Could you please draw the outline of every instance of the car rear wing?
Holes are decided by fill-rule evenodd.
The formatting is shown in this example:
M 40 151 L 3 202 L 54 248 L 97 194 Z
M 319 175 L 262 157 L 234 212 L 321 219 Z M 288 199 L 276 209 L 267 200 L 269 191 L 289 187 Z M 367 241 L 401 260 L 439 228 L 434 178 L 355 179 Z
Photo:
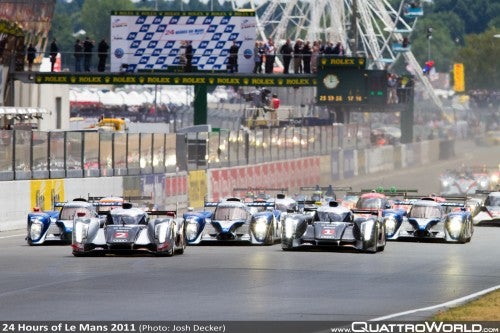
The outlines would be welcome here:
M 63 207 L 70 202 L 87 202 L 87 200 L 83 198 L 76 198 L 71 201 L 54 201 L 53 205 L 54 209 L 58 208 L 62 208 Z
M 99 202 L 99 200 L 109 198 L 121 198 L 125 201 L 143 201 L 152 200 L 154 196 L 150 195 L 129 196 L 116 196 L 112 195 L 108 196 L 92 196 L 88 195 L 87 200 L 89 202 L 95 203 L 93 202 Z
M 275 207 L 275 203 L 274 202 L 260 201 L 255 201 L 253 202 L 249 202 L 245 204 L 249 207 Z
M 288 188 L 284 187 L 275 188 L 267 187 L 243 187 L 241 188 L 233 188 L 233 192 L 280 192 L 285 193 L 283 192 L 288 192 Z
M 173 210 L 147 210 L 149 211 L 145 211 L 148 215 L 153 216 L 168 216 L 174 218 L 178 217 L 177 216 L 177 211 Z
M 322 186 L 316 185 L 318 186 L 301 187 L 298 189 L 302 192 L 319 191 L 325 192 L 332 191 L 351 191 L 353 187 L 347 186 Z
M 394 197 L 398 196 L 405 197 L 409 197 L 408 193 L 418 193 L 418 189 L 400 189 L 393 187 L 387 189 L 380 187 L 373 189 L 362 189 L 359 191 L 363 194 L 364 193 L 378 193 L 383 194 L 387 196 Z
M 381 212 L 381 210 L 377 210 L 363 209 L 351 209 L 351 210 L 355 215 L 364 214 L 368 215 L 368 214 L 376 216 L 379 216 Z

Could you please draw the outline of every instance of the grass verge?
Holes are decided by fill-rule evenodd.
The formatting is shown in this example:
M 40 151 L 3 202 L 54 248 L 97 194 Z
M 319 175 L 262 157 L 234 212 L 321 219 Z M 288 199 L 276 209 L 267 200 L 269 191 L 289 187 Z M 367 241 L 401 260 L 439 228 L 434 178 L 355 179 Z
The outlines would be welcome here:
M 438 313 L 430 319 L 433 321 L 500 321 L 500 290 L 496 290 L 478 299 L 463 305 L 438 312 Z

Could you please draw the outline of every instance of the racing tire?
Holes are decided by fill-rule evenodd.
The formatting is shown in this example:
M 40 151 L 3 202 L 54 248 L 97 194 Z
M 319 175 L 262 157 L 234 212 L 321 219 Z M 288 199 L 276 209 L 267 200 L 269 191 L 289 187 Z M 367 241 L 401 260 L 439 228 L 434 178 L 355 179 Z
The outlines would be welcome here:
M 166 251 L 164 255 L 168 257 L 172 257 L 175 253 L 173 246 L 170 250 Z
M 181 239 L 180 243 L 181 247 L 175 250 L 175 254 L 179 254 L 180 255 L 184 254 L 184 252 L 186 248 L 186 240 L 183 235 L 180 237 Z
M 283 251 L 289 251 L 293 250 L 293 246 L 290 244 L 285 243 L 287 242 L 281 242 L 281 247 Z
M 370 246 L 372 247 L 365 246 L 364 241 L 363 243 L 363 247 L 362 252 L 366 253 L 370 253 L 372 254 L 377 253 L 378 249 L 378 236 L 379 230 L 378 226 L 377 226 L 373 237 L 371 241 L 374 245 Z
M 268 234 L 265 239 L 264 241 L 264 245 L 273 245 L 275 241 L 274 236 L 274 225 L 271 225 L 268 230 Z

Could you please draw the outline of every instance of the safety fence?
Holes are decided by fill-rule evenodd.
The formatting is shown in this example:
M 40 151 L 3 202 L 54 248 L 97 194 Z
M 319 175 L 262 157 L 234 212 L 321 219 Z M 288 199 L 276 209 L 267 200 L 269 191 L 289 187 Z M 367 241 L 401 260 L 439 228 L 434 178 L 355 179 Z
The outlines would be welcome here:
M 86 131 L 52 131 L 4 130 L 0 131 L 0 181 L 39 179 L 99 177 L 157 174 L 253 164 L 328 154 L 341 148 L 362 148 L 370 145 L 370 130 L 366 127 L 352 124 L 331 126 L 268 128 L 262 129 L 231 131 L 222 129 L 212 132 L 197 132 L 180 134 L 172 133 L 141 133 Z

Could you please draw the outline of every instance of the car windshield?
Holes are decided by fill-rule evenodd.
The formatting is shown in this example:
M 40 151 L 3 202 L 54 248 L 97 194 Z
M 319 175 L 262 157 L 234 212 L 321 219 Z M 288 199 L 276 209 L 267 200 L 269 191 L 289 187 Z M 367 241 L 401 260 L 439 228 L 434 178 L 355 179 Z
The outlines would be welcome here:
M 296 210 L 297 208 L 297 204 L 295 203 L 286 203 L 288 204 L 280 203 L 276 203 L 276 210 L 283 211 L 281 212 L 286 212 L 292 210 Z
M 486 200 L 485 201 L 485 206 L 500 206 L 500 196 L 488 196 Z
M 324 211 L 318 211 L 316 216 L 316 220 L 318 221 L 337 222 L 347 222 L 350 215 L 349 212 L 341 213 L 330 212 Z
M 128 225 L 145 224 L 145 216 L 143 215 L 132 216 L 128 215 L 109 215 L 109 216 L 111 220 L 112 224 L 119 225 Z
M 440 218 L 441 216 L 441 211 L 439 207 L 435 206 L 413 206 L 410 211 L 409 213 L 409 217 L 416 218 Z
M 384 208 L 384 200 L 380 198 L 360 198 L 356 204 L 356 208 L 361 209 L 380 209 Z
M 214 215 L 213 219 L 216 220 L 233 220 L 246 219 L 247 215 L 247 210 L 242 207 L 217 207 L 214 213 Z
M 64 220 L 71 220 L 73 219 L 75 215 L 80 214 L 81 216 L 79 217 L 92 217 L 94 216 L 93 212 L 89 209 L 84 207 L 63 207 L 60 213 L 60 215 L 59 219 Z

